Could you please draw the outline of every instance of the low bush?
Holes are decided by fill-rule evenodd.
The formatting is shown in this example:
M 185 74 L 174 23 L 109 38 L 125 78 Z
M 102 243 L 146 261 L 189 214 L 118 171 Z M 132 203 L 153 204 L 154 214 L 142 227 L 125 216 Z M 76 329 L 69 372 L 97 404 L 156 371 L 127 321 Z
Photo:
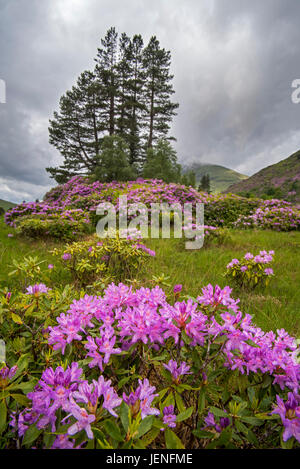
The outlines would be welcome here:
M 15 224 L 18 234 L 31 238 L 54 238 L 62 240 L 71 240 L 81 236 L 85 233 L 87 233 L 91 230 L 89 217 L 81 210 L 70 210 L 60 213 L 54 213 L 45 215 L 37 214 L 33 217 L 32 215 L 26 216 L 16 219 Z
M 254 256 L 252 253 L 246 253 L 243 259 L 233 259 L 227 266 L 226 276 L 239 286 L 252 289 L 258 286 L 267 286 L 271 278 L 274 274 L 273 270 L 270 266 L 273 260 L 274 251 L 260 251 L 259 255 Z
M 113 281 L 119 282 L 134 278 L 137 271 L 142 269 L 149 256 L 155 256 L 155 252 L 149 249 L 138 241 L 133 239 L 121 238 L 117 232 L 115 237 L 108 237 L 104 239 L 100 239 L 96 235 L 87 240 L 70 244 L 61 249 L 55 249 L 52 253 L 58 256 L 64 268 L 70 272 L 75 282 L 83 286 L 91 284 L 96 282 L 101 284 Z

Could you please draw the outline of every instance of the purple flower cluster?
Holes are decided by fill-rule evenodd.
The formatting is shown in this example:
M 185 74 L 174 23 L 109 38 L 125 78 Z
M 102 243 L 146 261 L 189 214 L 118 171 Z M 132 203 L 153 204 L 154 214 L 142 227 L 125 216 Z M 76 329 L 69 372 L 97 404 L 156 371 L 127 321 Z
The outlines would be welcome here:
M 230 421 L 228 417 L 222 417 L 221 416 L 219 424 L 215 420 L 214 414 L 212 412 L 208 412 L 208 416 L 204 419 L 205 425 L 204 429 L 207 430 L 212 430 L 220 434 L 222 430 L 223 430 L 230 425 Z
M 172 405 L 168 405 L 170 406 L 166 406 L 163 410 L 163 423 L 167 425 L 167 426 L 171 428 L 175 428 L 176 426 L 176 416 L 174 412 L 174 406 Z M 163 431 L 164 429 L 165 428 L 160 429 Z
M 167 364 L 163 364 L 163 365 L 171 374 L 174 381 L 178 384 L 180 381 L 180 377 L 184 375 L 191 374 L 191 372 L 189 372 L 190 368 L 191 367 L 185 363 L 187 362 L 182 362 L 179 366 L 175 360 L 170 360 Z
M 238 301 L 230 297 L 231 290 L 228 286 L 223 289 L 209 285 L 202 289 L 202 295 L 197 298 L 197 303 L 192 300 L 177 302 L 173 305 L 167 303 L 165 293 L 158 287 L 151 289 L 143 288 L 133 291 L 131 287 L 111 284 L 106 290 L 103 297 L 93 297 L 88 295 L 72 304 L 68 312 L 57 317 L 58 326 L 49 327 L 49 343 L 64 353 L 66 345 L 74 341 L 86 341 L 85 348 L 88 352 L 85 358 L 91 358 L 90 367 L 98 366 L 102 371 L 109 362 L 112 355 L 121 353 L 137 343 L 147 344 L 156 349 L 162 348 L 169 338 L 173 338 L 175 343 L 181 343 L 183 331 L 191 338 L 190 346 L 204 345 L 208 340 L 212 341 L 221 336 L 226 336 L 222 351 L 224 358 L 224 366 L 233 370 L 237 369 L 242 373 L 258 372 L 270 374 L 283 390 L 285 386 L 296 392 L 299 388 L 300 366 L 296 361 L 297 347 L 295 340 L 282 329 L 277 331 L 277 335 L 273 332 L 266 333 L 252 323 L 251 316 L 242 314 L 238 308 Z M 172 360 L 164 366 L 177 379 L 188 371 L 188 366 L 183 362 L 177 370 L 176 365 Z M 89 328 L 98 328 L 97 337 L 90 335 Z
M 140 410 L 142 419 L 149 415 L 159 415 L 160 413 L 158 409 L 152 407 L 152 401 L 159 395 L 155 392 L 156 388 L 150 385 L 148 379 L 139 380 L 139 385 L 135 391 L 136 392 L 131 392 L 129 396 L 123 393 L 123 399 L 126 404 L 130 406 L 132 410 L 132 414 L 136 415 Z
M 103 202 L 108 202 L 115 203 L 118 211 L 118 202 L 114 194 L 126 194 L 129 204 L 142 202 L 150 206 L 151 203 L 170 203 L 168 204 L 190 202 L 194 203 L 199 202 L 205 203 L 214 197 L 204 193 L 200 193 L 191 187 L 187 187 L 182 185 L 173 183 L 167 184 L 160 180 L 148 180 L 140 179 L 135 181 L 121 182 L 102 183 L 98 181 L 91 183 L 87 177 L 75 176 L 66 183 L 58 186 L 49 191 L 46 195 L 43 202 L 38 202 L 23 203 L 6 212 L 5 217 L 5 221 L 9 226 L 14 226 L 17 219 L 28 215 L 37 216 L 45 219 L 53 215 L 66 218 L 72 217 L 75 213 L 84 215 L 88 224 L 89 222 L 88 212 L 95 212 L 98 205 Z
M 277 401 L 277 405 L 271 413 L 279 415 L 284 426 L 283 439 L 285 442 L 293 436 L 299 443 L 300 441 L 300 395 L 295 393 L 290 392 L 288 395 L 288 399 L 285 403 L 279 396 L 276 396 Z
M 251 215 L 239 217 L 234 226 L 242 228 L 248 228 L 257 227 L 265 229 L 270 229 L 278 231 L 283 231 L 300 230 L 300 212 L 298 208 L 294 207 L 288 202 L 281 200 L 273 199 L 271 200 L 261 201 L 259 206 Z
M 10 368 L 6 366 L 0 369 L 0 389 L 6 387 L 6 386 L 11 379 L 15 376 L 18 367 L 16 365 Z
M 231 260 L 231 262 L 227 264 L 227 270 L 226 275 L 231 277 L 234 281 L 238 282 L 242 285 L 249 285 L 256 286 L 260 283 L 267 285 L 269 277 L 274 275 L 273 269 L 268 266 L 273 262 L 274 251 L 272 249 L 268 252 L 265 250 L 261 250 L 259 254 L 255 256 L 249 252 L 245 254 L 243 258 L 239 260 L 235 258 Z
M 52 433 L 56 431 L 57 411 L 64 412 L 64 417 L 60 422 L 70 424 L 68 428 L 67 433 L 63 438 L 57 438 L 54 443 L 53 448 L 64 448 L 73 447 L 73 442 L 70 441 L 68 437 L 76 434 L 82 430 L 86 432 L 87 437 L 91 439 L 94 437 L 90 424 L 96 420 L 96 414 L 98 407 L 107 411 L 116 418 L 117 416 L 115 410 L 122 402 L 112 386 L 110 380 L 105 380 L 101 375 L 96 382 L 94 379 L 90 385 L 87 380 L 82 379 L 82 369 L 78 367 L 78 363 L 74 362 L 65 370 L 60 366 L 55 369 L 50 368 L 44 371 L 38 384 L 32 392 L 28 394 L 28 398 L 31 399 L 32 404 L 31 408 L 24 409 L 16 419 L 16 413 L 12 417 L 11 426 L 18 429 L 19 436 L 23 436 L 27 430 L 29 425 L 35 423 L 38 429 L 43 429 L 50 425 Z
M 41 283 L 40 284 L 36 284 L 27 288 L 27 293 L 25 294 L 31 295 L 38 296 L 41 294 L 46 293 L 50 290 L 45 284 Z

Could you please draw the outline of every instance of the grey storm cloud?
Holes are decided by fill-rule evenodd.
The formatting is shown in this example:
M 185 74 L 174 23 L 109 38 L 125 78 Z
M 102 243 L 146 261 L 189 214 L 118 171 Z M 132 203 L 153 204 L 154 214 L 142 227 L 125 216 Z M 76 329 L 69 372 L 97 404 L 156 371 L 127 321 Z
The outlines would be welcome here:
M 291 103 L 292 80 L 300 77 L 300 30 L 299 26 L 300 2 L 293 0 L 215 0 L 77 0 L 0 0 L 0 78 L 6 82 L 6 104 L 0 104 L 0 198 L 18 201 L 39 198 L 54 184 L 45 171 L 45 167 L 59 164 L 62 160 L 59 154 L 48 142 L 48 121 L 58 106 L 60 96 L 71 87 L 82 70 L 93 68 L 93 58 L 103 36 L 110 26 L 115 26 L 119 32 L 130 34 L 141 33 L 146 42 L 152 34 L 157 36 L 162 46 L 171 51 L 174 77 L 175 98 L 180 106 L 172 127 L 172 133 L 177 139 L 176 147 L 180 162 L 196 161 L 221 164 L 250 175 L 267 165 L 275 163 L 300 148 L 300 105 Z

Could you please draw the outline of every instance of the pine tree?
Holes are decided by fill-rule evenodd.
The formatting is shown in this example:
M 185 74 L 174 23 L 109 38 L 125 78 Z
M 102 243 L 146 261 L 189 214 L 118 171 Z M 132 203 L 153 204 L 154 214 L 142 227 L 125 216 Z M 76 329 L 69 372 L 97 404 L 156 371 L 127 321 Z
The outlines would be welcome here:
M 102 111 L 102 119 L 105 124 L 105 129 L 111 135 L 115 135 L 117 114 L 116 115 L 117 98 L 119 86 L 119 79 L 117 63 L 118 57 L 117 51 L 118 47 L 118 35 L 114 27 L 113 27 L 108 30 L 104 39 L 101 39 L 102 48 L 98 48 L 98 52 L 95 60 L 96 62 L 95 73 L 101 86 L 99 90 L 104 104 Z
M 211 191 L 210 182 L 210 178 L 209 174 L 207 174 L 202 176 L 199 187 L 198 186 L 198 191 L 204 191 L 208 193 L 212 192 Z
M 81 74 L 75 85 L 60 98 L 59 109 L 50 121 L 49 130 L 49 140 L 60 152 L 64 158 L 63 164 L 57 168 L 47 168 L 48 173 L 60 183 L 77 174 L 101 174 L 103 162 L 100 157 L 103 153 L 103 143 L 106 137 L 119 136 L 128 147 L 129 155 L 128 160 L 133 172 L 141 174 L 145 163 L 148 150 L 155 146 L 160 139 L 170 140 L 174 139 L 168 135 L 171 122 L 178 104 L 172 102 L 171 97 L 174 92 L 171 81 L 173 77 L 170 73 L 170 52 L 160 48 L 159 42 L 154 35 L 145 48 L 140 34 L 130 38 L 124 32 L 119 39 L 116 30 L 112 26 L 107 32 L 97 53 L 94 71 L 87 71 Z M 175 162 L 173 177 L 178 169 Z
M 103 181 L 101 182 L 125 181 L 136 178 L 136 174 L 133 167 L 129 164 L 129 149 L 124 140 L 119 136 L 114 135 L 104 137 L 101 147 L 101 152 L 98 158 L 98 163 L 93 175 L 93 179 Z
M 119 114 L 118 127 L 119 134 L 125 139 L 129 146 L 130 152 L 130 164 L 136 165 L 140 162 L 141 146 L 140 139 L 141 117 L 141 111 L 143 108 L 143 84 L 144 78 L 142 64 L 143 38 L 139 35 L 135 35 L 132 40 L 127 35 L 123 33 L 120 40 L 120 58 L 118 66 L 118 70 L 120 79 L 119 100 L 118 110 Z
M 179 105 L 171 101 L 171 96 L 174 92 L 173 87 L 171 82 L 174 76 L 170 74 L 171 55 L 170 51 L 160 48 L 159 42 L 157 38 L 153 36 L 144 50 L 143 57 L 143 63 L 146 76 L 145 87 L 145 105 L 146 111 L 145 115 L 146 123 L 146 148 L 151 148 L 158 139 L 162 138 L 175 139 L 167 136 L 173 116 L 177 114 L 175 111 Z
M 129 84 L 130 96 L 130 106 L 129 129 L 130 137 L 129 141 L 130 151 L 130 158 L 131 164 L 139 164 L 142 162 L 141 151 L 142 147 L 141 136 L 143 113 L 145 109 L 144 96 L 144 84 L 145 76 L 143 68 L 143 38 L 139 35 L 135 35 L 131 43 L 132 57 L 131 55 L 132 63 L 131 71 L 132 69 L 131 79 Z
M 46 168 L 49 173 L 59 182 L 63 182 L 76 174 L 83 174 L 93 171 L 97 163 L 96 155 L 100 152 L 100 133 L 102 129 L 101 111 L 102 103 L 99 97 L 99 87 L 94 74 L 89 71 L 85 71 L 79 77 L 75 86 L 60 98 L 60 108 L 59 112 L 54 112 L 54 116 L 49 125 L 49 140 L 60 152 L 64 158 L 64 164 L 57 168 Z

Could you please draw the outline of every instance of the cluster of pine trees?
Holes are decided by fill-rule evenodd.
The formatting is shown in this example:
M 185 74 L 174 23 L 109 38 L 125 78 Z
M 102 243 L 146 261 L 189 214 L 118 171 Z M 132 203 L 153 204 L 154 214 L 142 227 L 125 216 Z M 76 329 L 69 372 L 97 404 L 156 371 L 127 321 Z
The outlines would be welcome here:
M 49 132 L 50 143 L 56 147 L 64 158 L 63 165 L 46 169 L 59 184 L 75 175 L 86 174 L 103 181 L 128 180 L 140 175 L 149 178 L 160 178 L 168 182 L 181 182 L 181 168 L 177 161 L 176 153 L 169 142 L 175 140 L 169 133 L 171 123 L 179 104 L 172 101 L 174 91 L 172 83 L 173 76 L 170 72 L 171 54 L 160 46 L 158 39 L 153 35 L 146 46 L 141 35 L 135 35 L 131 38 L 124 33 L 119 36 L 113 26 L 107 32 L 97 53 L 94 70 L 83 72 L 79 77 L 76 84 L 61 97 L 58 110 L 50 121 Z
M 204 174 L 201 179 L 200 183 L 198 187 L 198 191 L 204 191 L 208 193 L 211 193 L 211 189 L 210 178 L 209 174 Z

